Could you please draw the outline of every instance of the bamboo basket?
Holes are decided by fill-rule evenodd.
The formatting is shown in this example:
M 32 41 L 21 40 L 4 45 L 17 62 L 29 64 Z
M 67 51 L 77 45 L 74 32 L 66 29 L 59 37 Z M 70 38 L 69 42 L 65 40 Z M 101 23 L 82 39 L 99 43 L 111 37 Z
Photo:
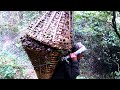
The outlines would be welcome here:
M 71 20 L 71 15 L 70 11 L 46 11 L 42 16 L 37 18 L 33 23 L 31 23 L 27 29 L 27 31 L 25 35 L 21 38 L 22 44 L 32 63 L 39 79 L 50 79 L 54 71 L 56 65 L 58 61 L 58 57 L 64 56 L 58 51 L 61 50 L 67 50 L 69 51 L 72 47 L 72 37 Z

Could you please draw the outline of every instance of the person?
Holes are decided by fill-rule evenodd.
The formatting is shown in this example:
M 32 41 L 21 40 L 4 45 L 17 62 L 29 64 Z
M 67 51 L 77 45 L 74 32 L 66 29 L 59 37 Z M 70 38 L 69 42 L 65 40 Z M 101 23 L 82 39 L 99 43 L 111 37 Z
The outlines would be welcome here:
M 79 43 L 76 43 L 73 47 L 71 51 L 73 52 L 71 53 L 70 54 L 70 58 L 68 59 L 69 63 L 64 60 L 65 61 L 58 61 L 57 65 L 56 66 L 55 70 L 51 78 L 52 79 L 76 79 L 76 78 L 80 73 L 79 64 L 79 60 L 84 56 L 83 53 L 81 53 L 77 55 L 75 54 L 75 50 L 76 51 L 81 48 L 85 46 L 82 44 L 80 43 L 82 42 L 77 42 Z

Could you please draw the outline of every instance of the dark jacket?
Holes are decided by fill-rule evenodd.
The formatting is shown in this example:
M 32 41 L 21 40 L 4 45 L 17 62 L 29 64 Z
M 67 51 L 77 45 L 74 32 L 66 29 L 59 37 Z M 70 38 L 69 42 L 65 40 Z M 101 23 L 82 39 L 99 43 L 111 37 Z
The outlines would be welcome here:
M 79 74 L 80 70 L 79 69 L 79 62 L 78 61 L 74 61 L 70 59 L 69 58 L 69 63 L 65 61 L 59 61 L 57 65 L 55 70 L 51 79 L 76 79 L 76 78 Z

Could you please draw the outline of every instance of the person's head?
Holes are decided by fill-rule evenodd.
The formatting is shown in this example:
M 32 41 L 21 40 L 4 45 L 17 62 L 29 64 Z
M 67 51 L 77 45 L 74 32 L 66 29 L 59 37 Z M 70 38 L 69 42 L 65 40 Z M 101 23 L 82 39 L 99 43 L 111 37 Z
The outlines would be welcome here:
M 75 43 L 72 48 L 72 53 L 85 46 L 80 42 L 76 43 Z M 77 57 L 78 61 L 80 59 L 82 59 L 80 58 L 84 56 L 84 52 L 83 52 L 77 55 Z

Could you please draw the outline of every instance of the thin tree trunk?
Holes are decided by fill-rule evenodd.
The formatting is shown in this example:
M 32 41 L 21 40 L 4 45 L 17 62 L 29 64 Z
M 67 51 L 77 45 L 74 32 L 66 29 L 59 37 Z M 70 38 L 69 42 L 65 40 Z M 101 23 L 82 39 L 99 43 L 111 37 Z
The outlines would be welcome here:
M 116 20 L 116 13 L 117 12 L 113 11 L 113 16 L 112 21 L 113 27 L 115 31 L 115 32 L 119 38 L 120 40 L 120 35 L 117 30 L 116 22 L 115 18 Z

